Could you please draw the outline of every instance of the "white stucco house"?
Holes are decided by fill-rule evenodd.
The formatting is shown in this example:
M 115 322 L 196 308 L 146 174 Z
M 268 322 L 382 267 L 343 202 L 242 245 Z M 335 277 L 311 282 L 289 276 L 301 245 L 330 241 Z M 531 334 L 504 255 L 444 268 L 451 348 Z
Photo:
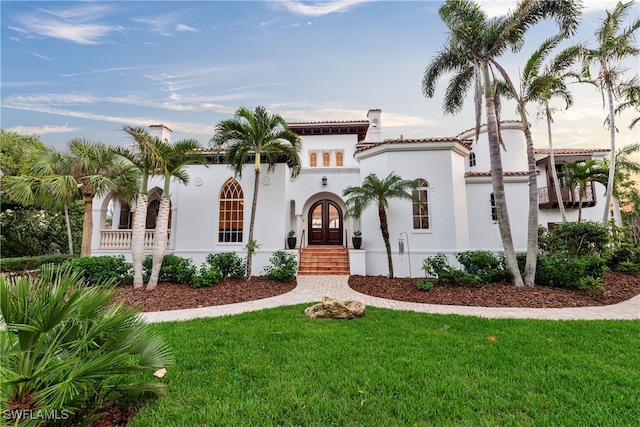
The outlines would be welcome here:
M 396 276 L 422 276 L 421 265 L 424 258 L 440 252 L 451 254 L 468 250 L 482 249 L 499 252 L 502 247 L 494 212 L 487 135 L 484 127 L 477 143 L 473 128 L 453 136 L 416 139 L 381 140 L 382 110 L 372 109 L 362 121 L 295 122 L 288 125 L 303 139 L 301 174 L 292 182 L 287 164 L 279 164 L 273 173 L 262 172 L 254 238 L 260 246 L 255 255 L 252 274 L 260 274 L 274 251 L 286 249 L 286 234 L 294 229 L 297 239 L 296 253 L 305 248 L 333 246 L 346 248 L 349 262 L 348 270 L 351 274 L 388 275 L 385 250 L 376 209 L 368 208 L 360 219 L 344 218 L 345 204 L 342 192 L 346 187 L 360 185 L 367 175 L 374 173 L 383 179 L 391 172 L 419 183 L 418 195 L 427 202 L 422 206 L 408 201 L 393 201 L 388 209 L 389 225 Z M 184 257 L 191 257 L 197 266 L 211 253 L 233 251 L 241 255 L 247 242 L 254 181 L 253 164 L 247 164 L 241 179 L 237 180 L 221 155 L 212 150 L 203 149 L 210 166 L 196 165 L 187 167 L 191 180 L 187 186 L 172 183 L 169 252 Z M 506 193 L 515 247 L 519 252 L 526 249 L 528 202 L 528 177 L 525 141 L 520 122 L 504 122 L 501 127 L 504 143 L 502 154 Z M 130 254 L 129 247 L 135 206 L 107 197 L 94 200 L 92 255 Z M 561 198 L 556 197 L 551 180 L 548 150 L 540 149 L 536 151 L 540 226 L 560 222 L 558 199 L 564 200 L 569 220 L 577 221 L 578 197 L 563 186 Z M 602 215 L 605 187 L 593 182 L 583 203 L 583 220 L 599 220 Z M 607 149 L 561 149 L 555 151 L 556 167 L 560 168 L 564 162 L 605 157 Z M 153 178 L 150 182 L 147 247 L 150 251 L 162 181 Z M 151 125 L 150 134 L 170 141 L 172 131 L 164 125 Z M 356 230 L 362 231 L 362 249 L 352 249 L 351 238 Z M 404 254 L 399 251 L 400 238 L 404 247 Z

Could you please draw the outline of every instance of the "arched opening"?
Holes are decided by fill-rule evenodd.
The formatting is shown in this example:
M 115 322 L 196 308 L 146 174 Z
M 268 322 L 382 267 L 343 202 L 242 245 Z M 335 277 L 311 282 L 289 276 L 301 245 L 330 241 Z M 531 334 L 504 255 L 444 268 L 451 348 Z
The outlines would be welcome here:
M 314 203 L 309 210 L 308 217 L 308 223 L 309 245 L 343 245 L 343 214 L 339 205 L 330 200 L 324 199 Z

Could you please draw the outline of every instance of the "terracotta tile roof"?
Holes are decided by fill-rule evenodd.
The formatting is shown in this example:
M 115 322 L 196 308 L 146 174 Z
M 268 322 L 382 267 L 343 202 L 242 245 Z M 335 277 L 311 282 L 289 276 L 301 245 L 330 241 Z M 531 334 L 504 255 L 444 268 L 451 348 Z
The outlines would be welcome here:
M 602 148 L 600 149 L 554 149 L 554 155 L 562 155 L 583 154 L 590 154 L 598 152 L 608 152 L 611 150 Z M 541 154 L 546 155 L 550 154 L 550 149 L 535 149 L 535 154 Z
M 492 176 L 490 171 L 486 172 L 469 172 L 465 173 L 465 177 L 488 177 Z M 518 171 L 514 172 L 503 172 L 503 176 L 527 176 L 529 175 L 528 171 Z
M 304 122 L 287 122 L 288 127 L 295 127 L 321 125 L 369 125 L 369 120 L 358 120 L 356 121 L 326 121 Z
M 356 152 L 360 152 L 377 146 L 389 144 L 403 144 L 426 143 L 449 142 L 455 142 L 460 144 L 469 149 L 471 148 L 471 140 L 461 139 L 454 137 L 430 137 L 432 138 L 409 139 L 401 138 L 403 139 L 387 139 L 380 142 L 363 142 L 358 144 Z

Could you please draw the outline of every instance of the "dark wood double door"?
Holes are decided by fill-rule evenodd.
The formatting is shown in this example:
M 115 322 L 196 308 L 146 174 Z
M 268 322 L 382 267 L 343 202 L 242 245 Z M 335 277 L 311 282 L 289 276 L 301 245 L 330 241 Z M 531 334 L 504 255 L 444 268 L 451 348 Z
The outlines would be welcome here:
M 309 211 L 308 217 L 309 235 L 309 245 L 343 245 L 343 218 L 342 211 L 338 205 L 334 202 L 329 200 L 320 200 L 312 205 Z

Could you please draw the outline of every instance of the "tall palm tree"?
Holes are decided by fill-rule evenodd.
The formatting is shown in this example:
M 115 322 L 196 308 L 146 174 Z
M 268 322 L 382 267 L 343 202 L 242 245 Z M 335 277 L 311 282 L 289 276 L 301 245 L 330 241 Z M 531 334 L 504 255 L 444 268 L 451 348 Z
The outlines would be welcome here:
M 509 98 L 515 98 L 518 112 L 522 123 L 526 142 L 529 178 L 529 206 L 527 252 L 524 276 L 524 283 L 528 286 L 534 286 L 538 249 L 538 204 L 536 162 L 533 140 L 526 108 L 527 104 L 535 102 L 542 106 L 547 123 L 548 137 L 550 148 L 550 167 L 556 195 L 560 197 L 559 206 L 563 222 L 566 222 L 566 215 L 562 201 L 560 187 L 556 172 L 551 133 L 552 111 L 550 104 L 552 98 L 561 98 L 569 108 L 573 101 L 572 97 L 566 85 L 565 79 L 571 77 L 578 78 L 577 74 L 566 70 L 573 65 L 578 58 L 579 48 L 575 46 L 564 50 L 542 69 L 542 65 L 545 59 L 560 42 L 566 38 L 562 34 L 545 40 L 542 44 L 532 55 L 526 63 L 521 76 L 519 92 L 510 80 L 501 82 L 505 87 L 504 94 Z
M 166 251 L 168 236 L 168 225 L 170 206 L 170 185 L 172 178 L 181 183 L 186 185 L 189 181 L 189 176 L 184 168 L 187 164 L 196 162 L 205 164 L 204 156 L 195 150 L 200 147 L 199 141 L 188 139 L 176 142 L 175 144 L 161 143 L 164 160 L 161 171 L 164 177 L 164 185 L 154 234 L 153 245 L 153 258 L 151 274 L 147 286 L 147 290 L 152 290 L 157 286 L 161 265 Z
M 421 201 L 412 195 L 411 190 L 417 188 L 417 184 L 413 181 L 409 180 L 404 180 L 392 171 L 387 177 L 381 180 L 374 174 L 370 174 L 365 177 L 361 186 L 353 187 L 347 187 L 343 192 L 343 196 L 348 197 L 345 201 L 347 208 L 345 216 L 350 217 L 359 218 L 366 207 L 373 204 L 377 207 L 380 224 L 380 228 L 386 249 L 389 269 L 389 277 L 393 279 L 394 275 L 386 209 L 391 199 L 404 199 L 419 203 Z
M 291 180 L 298 176 L 301 166 L 299 154 L 302 148 L 302 142 L 298 135 L 291 131 L 282 117 L 276 114 L 269 114 L 264 107 L 259 106 L 252 111 L 244 107 L 239 108 L 236 112 L 233 119 L 223 120 L 216 125 L 215 133 L 211 141 L 216 146 L 226 149 L 226 161 L 233 170 L 236 177 L 241 177 L 244 165 L 253 159 L 255 175 L 253 197 L 247 246 L 247 276 L 250 281 L 251 275 L 252 257 L 256 247 L 256 242 L 253 237 L 256 211 L 257 206 L 261 166 L 263 159 L 268 165 L 268 171 L 273 171 L 278 162 L 286 161 L 291 169 Z
M 627 201 L 632 200 L 631 194 L 638 192 L 637 185 L 638 183 L 636 179 L 640 174 L 640 163 L 632 159 L 632 156 L 640 151 L 640 143 L 636 143 L 618 149 L 616 155 L 616 173 L 612 195 L 613 205 L 613 216 L 618 227 L 623 225 L 621 213 L 621 200 Z M 605 158 L 605 166 L 608 167 L 610 162 Z
M 131 198 L 137 189 L 139 176 L 136 170 L 129 165 L 121 161 L 112 148 L 100 142 L 91 142 L 84 139 L 76 138 L 69 141 L 66 152 L 59 152 L 52 148 L 48 149 L 36 158 L 33 168 L 34 173 L 43 180 L 43 188 L 51 192 L 52 197 L 65 200 L 73 187 L 78 188 L 84 204 L 83 229 L 80 256 L 91 256 L 91 248 L 93 225 L 93 200 L 96 195 L 104 195 L 110 192 L 115 192 L 123 198 Z
M 496 69 L 505 81 L 510 81 L 509 77 L 497 60 L 508 48 L 517 53 L 524 44 L 524 36 L 529 28 L 543 19 L 554 18 L 558 24 L 562 35 L 573 34 L 577 28 L 581 8 L 579 3 L 569 0 L 548 1 L 542 0 L 521 0 L 507 16 L 489 19 L 477 4 L 470 0 L 447 0 L 439 10 L 440 17 L 449 29 L 449 39 L 428 65 L 425 71 L 422 84 L 423 94 L 428 97 L 434 97 L 436 84 L 444 74 L 453 73 L 444 98 L 443 111 L 448 114 L 454 114 L 462 110 L 465 94 L 473 84 L 476 113 L 476 139 L 479 132 L 483 97 L 485 101 L 487 130 L 491 165 L 491 176 L 500 233 L 505 252 L 506 263 L 514 278 L 514 284 L 519 287 L 524 286 L 515 254 L 505 196 L 503 173 L 501 158 L 499 128 L 496 105 L 500 100 L 494 75 Z M 529 124 L 523 123 L 525 130 Z
M 618 105 L 615 110 L 615 114 L 619 114 L 628 109 L 634 109 L 636 113 L 640 114 L 640 80 L 638 74 L 628 81 L 623 83 L 620 88 L 620 92 L 623 102 Z M 640 115 L 635 116 L 627 128 L 632 129 L 640 122 Z
M 634 0 L 624 3 L 619 1 L 612 12 L 606 11 L 606 15 L 595 32 L 597 46 L 593 48 L 583 47 L 582 53 L 583 65 L 582 72 L 586 78 L 591 79 L 591 66 L 595 65 L 598 73 L 593 80 L 601 92 L 604 104 L 608 105 L 608 117 L 610 132 L 610 142 L 611 146 L 609 172 L 602 224 L 606 226 L 608 222 L 612 193 L 614 186 L 616 164 L 615 159 L 616 150 L 615 143 L 615 111 L 614 100 L 617 96 L 624 70 L 620 65 L 624 59 L 637 57 L 640 53 L 640 49 L 634 45 L 636 32 L 640 26 L 640 19 L 636 18 L 632 20 L 627 28 L 621 29 L 622 25 L 630 11 L 634 10 Z
M 118 149 L 118 154 L 130 161 L 139 171 L 141 175 L 141 183 L 140 190 L 137 195 L 136 206 L 131 241 L 131 249 L 134 274 L 133 288 L 142 288 L 144 284 L 143 275 L 144 244 L 148 199 L 148 180 L 151 175 L 157 174 L 164 160 L 159 139 L 151 136 L 144 128 L 138 127 L 124 126 L 123 130 L 132 137 L 134 144 L 133 149 L 123 148 Z
M 578 222 L 581 222 L 582 210 L 582 203 L 587 191 L 587 185 L 592 182 L 599 182 L 606 186 L 608 170 L 605 166 L 594 159 L 590 159 L 584 162 L 569 162 L 563 165 L 562 175 L 575 195 L 576 188 L 578 191 L 579 201 Z

